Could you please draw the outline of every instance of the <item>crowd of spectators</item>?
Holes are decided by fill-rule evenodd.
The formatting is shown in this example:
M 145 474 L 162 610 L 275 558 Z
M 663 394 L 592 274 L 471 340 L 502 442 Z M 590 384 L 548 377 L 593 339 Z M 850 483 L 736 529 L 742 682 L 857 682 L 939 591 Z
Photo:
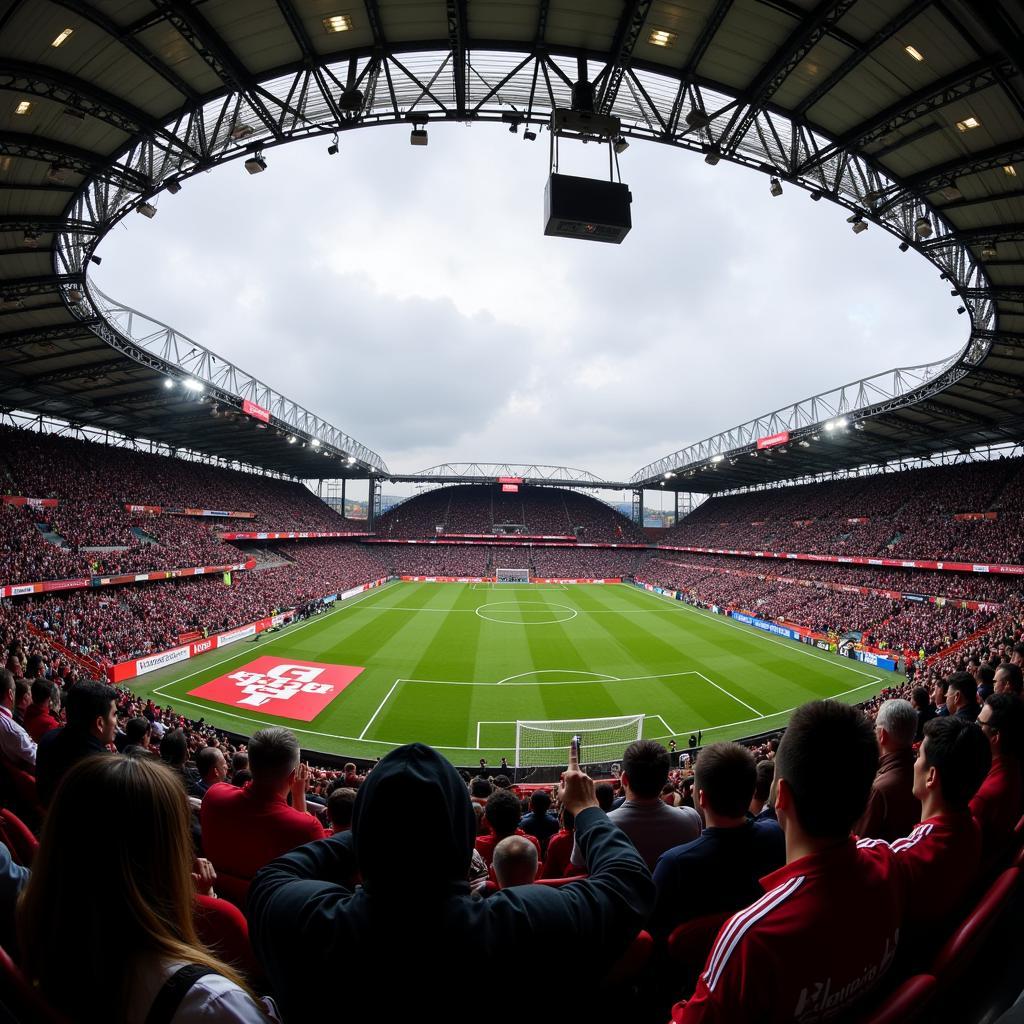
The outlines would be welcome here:
M 611 506 L 580 492 L 558 488 L 526 486 L 515 495 L 503 492 L 498 485 L 460 485 L 435 489 L 408 499 L 379 516 L 374 530 L 380 537 L 425 538 L 436 536 L 439 532 L 454 535 L 486 535 L 495 532 L 520 532 L 533 536 L 576 536 L 582 541 L 616 543 L 646 543 L 647 538 L 637 526 Z

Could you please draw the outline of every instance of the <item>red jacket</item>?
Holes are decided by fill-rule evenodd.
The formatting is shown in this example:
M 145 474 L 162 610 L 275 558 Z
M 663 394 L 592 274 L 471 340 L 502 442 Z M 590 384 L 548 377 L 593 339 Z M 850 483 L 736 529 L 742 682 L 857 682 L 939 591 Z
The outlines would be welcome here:
M 217 871 L 250 880 L 260 868 L 285 853 L 304 843 L 324 838 L 328 835 L 314 816 L 291 808 L 283 797 L 264 793 L 250 782 L 240 789 L 227 783 L 216 783 L 208 789 L 201 803 L 200 819 L 204 852 Z
M 986 862 L 1001 853 L 1008 843 L 1014 828 L 1022 813 L 1022 801 L 1024 797 L 1020 764 L 1015 758 L 998 755 L 993 757 L 990 770 L 969 806 L 972 814 L 981 829 L 983 856 Z
M 766 896 L 731 917 L 721 929 L 691 999 L 673 1008 L 673 1020 L 685 1024 L 700 1022 L 782 1024 L 815 1022 L 839 1013 L 873 988 L 891 964 L 895 954 L 903 908 L 903 890 L 893 851 L 882 840 L 855 840 L 850 838 L 819 854 L 803 857 L 760 879 Z
M 968 811 L 935 816 L 922 822 L 905 837 L 891 844 L 906 885 L 907 923 L 916 926 L 938 924 L 946 920 L 961 907 L 980 871 L 982 844 L 980 829 Z
M 38 743 L 42 736 L 52 729 L 60 728 L 61 724 L 53 715 L 48 705 L 39 705 L 32 703 L 26 709 L 24 715 L 24 729 L 34 741 Z

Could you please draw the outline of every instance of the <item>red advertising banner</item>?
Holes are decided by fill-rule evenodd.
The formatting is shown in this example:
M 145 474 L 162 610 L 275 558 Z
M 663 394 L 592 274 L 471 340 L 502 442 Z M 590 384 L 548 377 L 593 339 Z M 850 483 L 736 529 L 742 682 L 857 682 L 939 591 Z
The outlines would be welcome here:
M 997 520 L 998 516 L 998 512 L 992 511 L 993 512 L 963 513 L 954 515 L 953 519 L 961 521 Z
M 845 521 L 849 524 L 862 524 L 867 523 L 870 521 L 868 517 L 848 517 Z
M 146 573 L 100 576 L 93 577 L 7 585 L 0 586 L 0 598 L 21 596 L 30 594 L 132 583 L 159 581 L 183 577 L 216 574 L 232 571 L 252 570 L 256 563 L 254 559 L 250 559 L 245 562 L 227 565 L 194 567 L 174 570 L 165 570 Z
M 127 512 L 132 513 L 160 514 L 163 510 L 162 506 L 147 505 L 141 504 L 125 504 L 123 507 Z
M 510 493 L 517 493 L 519 490 L 519 485 L 510 483 L 503 483 L 501 486 L 503 492 Z
M 266 532 L 226 532 L 218 534 L 219 540 L 257 540 L 338 538 L 367 537 L 374 536 L 370 533 L 343 532 Z
M 276 717 L 310 722 L 314 719 L 363 671 L 363 667 L 317 663 L 263 656 L 229 673 L 190 691 L 189 695 L 232 707 L 256 711 Z
M 123 507 L 127 512 L 135 514 L 160 514 L 205 517 L 252 519 L 256 518 L 256 513 L 244 511 L 228 511 L 192 508 L 173 508 L 153 505 L 135 504 L 124 504 Z
M 0 497 L 0 502 L 7 504 L 18 506 L 45 507 L 56 507 L 59 503 L 59 499 L 47 498 L 38 498 L 4 495 Z
M 270 421 L 270 412 L 261 406 L 246 399 L 243 403 L 242 409 L 245 414 L 266 423 Z
M 524 482 L 523 478 L 510 476 L 501 476 L 497 478 L 497 482 L 503 484 L 507 484 L 520 485 Z
M 776 447 L 787 443 L 790 438 L 790 434 L 787 430 L 774 434 L 765 436 L 758 438 L 756 444 L 758 450 Z

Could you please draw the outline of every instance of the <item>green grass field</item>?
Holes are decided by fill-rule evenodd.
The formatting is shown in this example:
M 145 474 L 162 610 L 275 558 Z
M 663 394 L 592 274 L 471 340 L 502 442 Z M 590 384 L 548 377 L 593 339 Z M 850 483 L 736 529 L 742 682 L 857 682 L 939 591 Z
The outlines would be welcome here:
M 644 715 L 643 734 L 666 743 L 674 737 L 683 749 L 690 734 L 702 728 L 705 741 L 749 735 L 782 726 L 792 709 L 813 698 L 836 697 L 854 702 L 866 699 L 893 679 L 890 673 L 812 649 L 626 585 L 529 585 L 394 583 L 346 603 L 321 616 L 133 680 L 135 691 L 227 729 L 246 734 L 267 723 L 292 727 L 305 748 L 368 758 L 415 739 L 435 745 L 457 764 L 475 764 L 481 756 L 494 763 L 505 754 L 513 764 L 516 721 Z M 294 721 L 255 710 L 233 708 L 188 696 L 199 685 L 230 673 L 265 655 L 302 661 L 363 667 L 363 671 L 311 722 Z M 598 760 L 598 751 L 584 749 L 584 760 Z M 610 760 L 621 752 L 601 751 Z

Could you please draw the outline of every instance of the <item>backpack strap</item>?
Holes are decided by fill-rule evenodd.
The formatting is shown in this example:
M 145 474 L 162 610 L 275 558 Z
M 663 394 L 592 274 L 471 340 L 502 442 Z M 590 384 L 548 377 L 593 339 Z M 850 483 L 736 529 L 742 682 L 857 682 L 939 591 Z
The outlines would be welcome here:
M 146 1024 L 170 1024 L 182 1002 L 193 987 L 202 977 L 218 974 L 212 968 L 196 964 L 185 964 L 168 978 L 156 996 L 146 1018 Z

